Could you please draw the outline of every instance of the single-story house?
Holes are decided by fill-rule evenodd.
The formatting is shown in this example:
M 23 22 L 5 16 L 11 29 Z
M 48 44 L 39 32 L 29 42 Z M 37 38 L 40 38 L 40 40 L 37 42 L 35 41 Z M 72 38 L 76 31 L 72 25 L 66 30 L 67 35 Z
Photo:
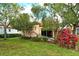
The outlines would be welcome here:
M 21 32 L 17 30 L 10 27 L 7 27 L 6 32 L 8 34 L 21 34 Z M 4 34 L 4 27 L 2 26 L 0 26 L 0 34 Z

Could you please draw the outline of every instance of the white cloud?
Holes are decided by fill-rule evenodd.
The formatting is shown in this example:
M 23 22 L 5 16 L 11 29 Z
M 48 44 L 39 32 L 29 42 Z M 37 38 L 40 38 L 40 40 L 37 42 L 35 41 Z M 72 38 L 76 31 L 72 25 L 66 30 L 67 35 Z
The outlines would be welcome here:
M 24 7 L 25 10 L 21 11 L 21 13 L 30 13 L 28 14 L 32 13 L 31 10 L 32 7 Z

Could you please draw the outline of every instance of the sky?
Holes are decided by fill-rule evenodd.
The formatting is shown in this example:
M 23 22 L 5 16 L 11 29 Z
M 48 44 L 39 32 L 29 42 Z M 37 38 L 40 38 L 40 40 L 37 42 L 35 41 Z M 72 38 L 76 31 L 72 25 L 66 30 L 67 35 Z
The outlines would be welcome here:
M 32 14 L 32 16 L 34 16 L 33 13 L 31 12 L 32 4 L 34 3 L 19 3 L 20 6 L 24 7 L 25 10 L 21 11 L 21 13 L 25 13 Z M 33 21 L 33 19 L 32 17 L 30 21 Z M 42 3 L 40 3 L 38 4 L 42 5 Z M 40 18 L 39 23 L 41 20 Z M 36 17 L 34 17 L 34 18 L 35 18 Z
M 23 13 L 33 13 L 31 12 L 32 4 L 34 3 L 18 3 L 19 5 L 24 7 L 25 9 L 25 10 L 21 12 Z M 42 3 L 38 3 L 42 6 L 44 4 Z
M 31 12 L 32 4 L 33 3 L 19 3 L 19 5 L 25 8 L 25 10 L 20 12 L 24 13 L 33 13 Z
M 31 3 L 19 3 L 19 5 L 24 6 L 31 6 L 33 4 Z
M 21 11 L 21 13 L 25 13 L 32 14 L 33 15 L 32 11 L 31 13 L 32 3 L 19 3 L 20 6 L 24 7 L 25 10 Z M 60 24 L 62 22 L 62 18 L 57 14 Z M 44 4 L 42 3 L 38 3 L 42 6 Z M 40 21 L 41 21 L 41 20 L 40 19 Z

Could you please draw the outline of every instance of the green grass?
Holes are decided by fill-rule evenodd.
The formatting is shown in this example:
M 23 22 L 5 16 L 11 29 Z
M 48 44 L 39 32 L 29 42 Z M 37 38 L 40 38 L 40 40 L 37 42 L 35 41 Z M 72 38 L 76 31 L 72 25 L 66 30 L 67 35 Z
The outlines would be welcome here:
M 18 38 L 9 38 L 6 40 L 0 39 L 0 56 L 79 56 L 79 51 L 76 51 L 69 49 L 62 48 L 54 44 L 50 44 L 46 42 L 36 42 L 29 40 L 24 40 L 20 38 L 16 37 Z

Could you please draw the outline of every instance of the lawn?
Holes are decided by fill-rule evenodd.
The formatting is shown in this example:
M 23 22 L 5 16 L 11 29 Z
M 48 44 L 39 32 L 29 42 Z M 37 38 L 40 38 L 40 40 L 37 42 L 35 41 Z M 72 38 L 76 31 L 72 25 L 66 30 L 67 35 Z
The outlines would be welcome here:
M 62 48 L 57 45 L 53 44 L 50 44 L 46 42 L 35 42 L 27 39 L 25 40 L 21 38 L 17 37 L 15 38 L 9 38 L 6 40 L 2 40 L 4 39 L 0 38 L 0 56 L 79 56 L 79 52 L 77 51 L 76 51 L 69 49 Z

